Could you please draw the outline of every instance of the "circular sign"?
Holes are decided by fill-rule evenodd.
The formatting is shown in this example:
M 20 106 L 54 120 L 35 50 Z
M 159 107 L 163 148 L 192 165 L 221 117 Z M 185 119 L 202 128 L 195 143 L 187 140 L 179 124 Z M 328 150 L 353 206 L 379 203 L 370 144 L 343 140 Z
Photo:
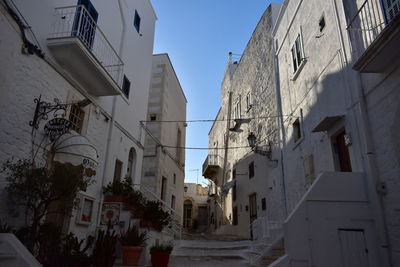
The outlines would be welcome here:
M 64 134 L 69 131 L 69 130 L 72 126 L 72 122 L 63 118 L 55 118 L 50 120 L 45 124 L 44 129 L 45 133 L 49 136 L 52 141 L 56 139 L 56 137 L 60 136 Z

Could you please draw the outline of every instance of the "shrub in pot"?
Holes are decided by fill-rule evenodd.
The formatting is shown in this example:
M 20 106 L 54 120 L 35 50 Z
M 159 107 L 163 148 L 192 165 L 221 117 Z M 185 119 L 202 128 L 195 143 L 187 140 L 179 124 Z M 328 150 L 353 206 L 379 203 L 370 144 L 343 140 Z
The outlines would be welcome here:
M 146 236 L 146 232 L 140 233 L 138 228 L 135 226 L 129 226 L 128 230 L 120 235 L 120 242 L 122 246 L 123 258 L 123 265 L 133 266 L 137 266 L 139 262 L 141 255 L 145 245 L 145 241 L 147 240 Z
M 110 231 L 111 227 L 110 224 L 107 228 L 107 231 L 99 230 L 92 255 L 93 267 L 112 267 L 114 264 L 116 258 L 115 253 L 117 240 L 117 236 L 114 231 Z
M 170 254 L 173 249 L 173 248 L 172 244 L 156 244 L 152 246 L 151 245 L 150 250 L 152 266 L 155 267 L 166 267 L 168 266 Z

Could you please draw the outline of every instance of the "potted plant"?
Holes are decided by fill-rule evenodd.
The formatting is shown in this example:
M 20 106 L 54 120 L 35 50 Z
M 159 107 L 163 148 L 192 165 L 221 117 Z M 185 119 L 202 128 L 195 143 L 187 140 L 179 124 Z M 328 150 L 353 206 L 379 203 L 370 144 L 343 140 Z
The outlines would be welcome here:
M 145 241 L 147 240 L 146 236 L 146 232 L 140 233 L 137 227 L 133 226 L 129 226 L 127 231 L 121 234 L 119 239 L 122 246 L 123 252 L 123 265 L 133 266 L 137 266 L 141 255 L 145 245 Z
M 168 225 L 171 219 L 169 213 L 163 210 L 161 203 L 157 201 L 146 201 L 145 207 L 145 211 L 143 217 L 141 221 L 141 226 L 151 228 L 159 232 L 161 232 L 164 227 Z
M 152 264 L 153 267 L 167 267 L 169 262 L 169 258 L 172 250 L 173 250 L 173 247 L 171 243 L 167 243 L 169 244 L 156 244 L 150 247 L 151 260 Z
M 110 230 L 111 226 L 110 225 L 107 227 L 107 231 L 99 230 L 92 256 L 93 267 L 112 267 L 114 264 L 116 258 L 115 253 L 117 240 L 117 236 L 114 231 Z
M 65 266 L 74 267 L 88 267 L 92 266 L 92 258 L 85 253 L 91 246 L 94 242 L 94 236 L 89 236 L 86 241 L 86 245 L 82 248 L 82 246 L 85 240 L 79 240 L 74 234 L 70 233 L 64 237 L 62 247 L 62 251 L 63 259 Z

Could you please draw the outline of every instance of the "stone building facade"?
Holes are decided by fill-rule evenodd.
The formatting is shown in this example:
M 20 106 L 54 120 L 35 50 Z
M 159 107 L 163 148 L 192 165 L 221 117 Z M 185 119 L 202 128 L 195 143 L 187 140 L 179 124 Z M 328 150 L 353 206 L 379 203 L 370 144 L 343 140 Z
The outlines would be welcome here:
M 32 151 L 35 156 L 35 161 L 40 165 L 55 159 L 48 156 L 54 145 L 44 131 L 44 126 L 47 122 L 46 118 L 40 121 L 34 130 L 28 123 L 33 120 L 36 104 L 33 100 L 38 98 L 51 104 L 57 104 L 53 101 L 55 97 L 62 103 L 68 103 L 64 118 L 74 122 L 72 130 L 64 136 L 74 150 L 69 151 L 69 156 L 76 154 L 96 165 L 95 183 L 79 194 L 81 202 L 78 210 L 73 213 L 71 219 L 65 219 L 64 227 L 65 232 L 73 232 L 81 238 L 92 235 L 100 224 L 102 202 L 103 198 L 102 187 L 114 179 L 122 179 L 127 176 L 131 176 L 135 184 L 140 184 L 143 153 L 144 136 L 139 122 L 146 119 L 146 114 L 151 71 L 151 64 L 156 16 L 150 2 L 146 0 L 132 2 L 123 0 L 115 2 L 94 1 L 34 1 L 18 0 L 1 2 L 0 7 L 0 64 L 1 68 L 0 77 L 0 112 L 3 118 L 0 122 L 0 162 L 4 162 L 12 157 L 16 159 L 31 159 Z M 23 221 L 23 212 L 11 212 L 12 208 L 4 191 L 6 184 L 3 173 L 0 177 L 0 216 L 3 221 L 18 227 Z M 86 158 L 83 152 L 88 146 L 94 154 L 92 158 Z M 26 28 L 20 27 L 9 10 L 13 11 Z M 90 35 L 85 34 L 82 27 L 89 28 Z M 30 44 L 36 45 L 40 50 L 36 53 Z M 53 113 L 48 113 L 48 120 L 53 119 Z M 77 26 L 77 21 L 81 22 L 83 26 Z M 25 40 L 21 31 L 24 28 Z
M 142 177 L 141 183 L 143 190 L 152 192 L 168 206 L 179 217 L 179 221 L 182 222 L 183 208 L 183 203 L 185 151 L 183 148 L 185 143 L 186 133 L 186 110 L 187 100 L 179 82 L 168 54 L 153 55 L 152 72 L 152 76 L 150 88 L 146 127 L 145 148 Z
M 316 1 L 288 0 L 283 3 L 272 29 L 267 35 L 268 27 L 259 32 L 259 24 L 253 34 L 238 64 L 229 63 L 222 87 L 222 101 L 221 108 L 209 135 L 209 155 L 203 167 L 203 175 L 215 182 L 217 188 L 211 196 L 224 219 L 211 229 L 223 232 L 238 226 L 240 235 L 245 235 L 247 227 L 251 237 L 264 239 L 266 248 L 263 255 L 273 252 L 272 244 L 284 244 L 284 253 L 275 266 L 397 266 L 399 261 L 398 193 L 398 156 L 398 102 L 400 98 L 396 89 L 399 84 L 398 67 L 398 52 L 394 47 L 399 46 L 399 3 L 373 0 L 363 1 Z M 237 99 L 248 87 L 249 80 L 257 89 L 274 87 L 256 94 L 261 104 L 254 103 L 255 115 L 243 116 L 243 107 Z M 236 206 L 241 189 L 244 194 L 243 203 L 248 211 L 253 205 L 257 211 L 255 220 L 249 219 L 241 221 L 240 206 L 238 220 L 234 222 L 230 220 L 229 212 Z M 265 44 L 270 52 L 251 59 L 252 64 L 266 59 L 268 68 L 259 73 L 246 62 L 251 50 L 251 45 L 261 54 Z M 252 151 L 248 148 L 233 148 L 232 143 L 242 147 L 251 131 L 259 142 Z M 235 127 L 235 118 L 269 117 L 272 113 L 276 120 L 259 122 L 253 119 Z M 251 188 L 254 180 L 258 173 L 264 178 L 256 189 Z M 260 220 L 263 210 L 262 198 L 266 199 L 266 220 Z M 225 120 L 230 121 L 233 132 L 218 124 Z M 211 159 L 214 151 L 218 151 L 221 161 Z M 284 237 L 279 238 L 280 230 L 276 232 L 279 228 L 283 229 Z M 258 162 L 250 157 L 261 157 Z M 263 106 L 264 110 L 256 110 L 258 106 Z M 226 222 L 228 227 L 218 228 Z M 227 184 L 232 178 L 236 183 Z M 228 198 L 223 196 L 228 189 Z M 252 191 L 258 192 L 255 199 Z M 236 201 L 231 198 L 236 194 Z
M 250 237 L 251 233 L 249 226 L 257 217 L 261 217 L 265 220 L 278 221 L 284 218 L 278 203 L 282 195 L 279 177 L 280 170 L 272 159 L 280 155 L 275 153 L 278 143 L 278 129 L 275 102 L 275 78 L 273 68 L 273 41 L 271 34 L 279 9 L 279 5 L 271 5 L 265 12 L 257 26 L 239 62 L 232 62 L 231 55 L 229 61 L 221 88 L 221 108 L 209 133 L 209 154 L 203 166 L 203 175 L 213 181 L 217 187 L 217 192 L 210 202 L 210 216 L 212 216 L 210 228 L 218 233 L 235 233 L 244 237 Z M 273 150 L 271 158 L 252 152 L 247 139 L 251 132 L 257 137 L 257 145 L 260 150 Z M 232 181 L 236 183 L 226 196 L 221 191 L 224 185 Z M 239 126 L 234 124 L 234 119 L 251 119 Z M 250 198 L 253 202 L 250 208 Z

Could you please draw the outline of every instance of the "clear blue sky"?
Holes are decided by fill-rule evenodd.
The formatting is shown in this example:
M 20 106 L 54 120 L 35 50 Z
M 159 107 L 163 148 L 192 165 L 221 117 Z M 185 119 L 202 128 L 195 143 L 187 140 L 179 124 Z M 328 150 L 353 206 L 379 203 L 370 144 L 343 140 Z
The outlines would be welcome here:
M 228 53 L 242 54 L 249 39 L 263 13 L 271 1 L 261 0 L 151 0 L 158 18 L 156 26 L 154 53 L 168 53 L 186 96 L 188 100 L 187 111 L 187 120 L 206 119 L 214 119 L 220 105 L 220 87 L 228 58 Z M 198 183 L 208 183 L 202 176 L 202 165 L 209 151 L 203 150 L 186 150 L 186 175 L 185 182 L 197 182 L 197 171 L 191 171 L 198 169 Z M 189 123 L 186 129 L 186 147 L 208 147 L 208 133 L 212 123 Z

